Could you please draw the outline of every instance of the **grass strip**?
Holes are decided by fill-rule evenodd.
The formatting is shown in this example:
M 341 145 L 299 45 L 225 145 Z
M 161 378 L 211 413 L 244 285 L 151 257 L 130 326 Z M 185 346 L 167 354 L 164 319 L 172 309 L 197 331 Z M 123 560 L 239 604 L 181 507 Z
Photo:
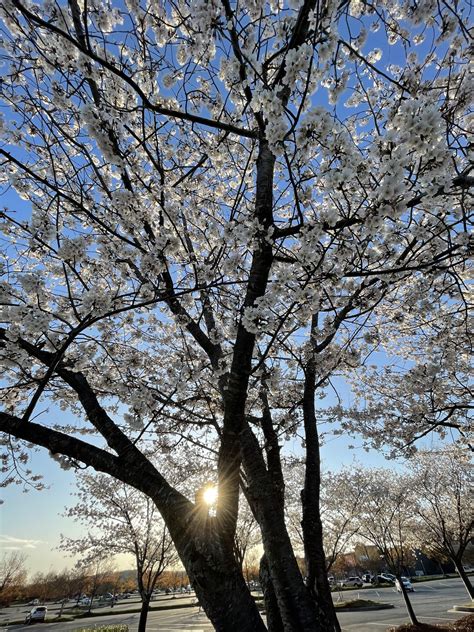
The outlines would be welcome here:
M 75 629 L 73 632 L 129 632 L 129 628 L 128 625 L 120 624 L 122 625 L 104 625 L 99 627 L 95 627 L 91 628 L 92 627 L 83 628 L 85 627 Z
M 356 599 L 345 601 L 339 602 L 334 604 L 336 610 L 376 610 L 393 608 L 393 605 L 381 602 L 377 602 L 372 600 Z

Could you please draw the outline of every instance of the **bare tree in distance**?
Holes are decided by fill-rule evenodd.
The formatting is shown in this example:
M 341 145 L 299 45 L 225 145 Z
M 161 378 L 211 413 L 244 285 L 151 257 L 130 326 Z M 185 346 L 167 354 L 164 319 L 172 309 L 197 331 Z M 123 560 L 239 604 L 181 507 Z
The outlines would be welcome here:
M 0 563 L 0 604 L 7 606 L 14 595 L 14 590 L 18 590 L 18 587 L 26 583 L 27 573 L 26 567 L 27 555 L 19 551 L 12 551 L 7 553 L 3 553 Z

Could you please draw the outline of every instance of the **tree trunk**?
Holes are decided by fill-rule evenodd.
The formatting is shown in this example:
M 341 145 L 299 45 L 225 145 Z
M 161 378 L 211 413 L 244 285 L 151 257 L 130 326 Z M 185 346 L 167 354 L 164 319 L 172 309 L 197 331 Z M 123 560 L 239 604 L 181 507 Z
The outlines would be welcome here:
M 417 619 L 411 603 L 404 585 L 400 575 L 396 574 L 396 578 L 398 581 L 401 588 L 402 594 L 405 604 L 411 623 L 416 626 L 419 624 Z
M 303 397 L 303 417 L 305 433 L 306 460 L 304 488 L 301 493 L 302 505 L 302 526 L 307 574 L 307 585 L 310 593 L 318 607 L 321 624 L 327 632 L 340 632 L 340 626 L 336 614 L 326 570 L 326 559 L 323 546 L 323 530 L 320 512 L 320 497 L 321 477 L 320 450 L 315 405 L 316 379 L 316 366 L 315 349 L 309 360 L 305 369 L 305 381 Z M 313 333 L 317 325 L 316 317 L 313 317 L 311 327 L 311 342 L 314 347 Z
M 238 566 L 231 560 L 217 560 L 209 556 L 206 560 L 202 559 L 189 564 L 186 559 L 182 558 L 189 578 L 196 592 L 199 602 L 215 628 L 216 632 L 265 632 L 266 629 L 255 602 L 250 593 Z
M 307 581 L 308 589 L 318 608 L 320 621 L 324 623 L 324 629 L 333 632 L 340 632 L 341 630 L 336 614 L 326 570 L 326 561 L 323 546 L 323 534 L 322 525 L 319 513 L 319 502 L 316 507 L 311 507 L 311 502 L 307 504 L 303 500 L 303 519 L 302 523 L 305 547 L 305 554 L 307 566 Z
M 144 593 L 146 594 L 142 594 L 142 603 L 140 613 L 140 615 L 137 632 L 146 632 L 146 624 L 148 615 L 149 607 L 151 596 L 152 595 L 148 593 Z
M 464 569 L 462 565 L 462 560 L 453 556 L 451 558 L 455 566 L 458 573 L 462 580 L 471 600 L 474 600 L 474 589 L 467 574 Z
M 88 611 L 89 616 L 91 613 L 93 601 L 94 598 L 96 593 L 96 589 L 95 587 L 91 593 Z
M 241 433 L 240 441 L 242 450 L 242 457 L 247 479 L 247 498 L 261 529 L 263 545 L 272 583 L 285 632 L 333 632 L 322 626 L 318 618 L 318 611 L 303 581 L 290 540 L 285 521 L 283 495 L 279 479 L 275 480 L 267 470 L 256 438 L 248 426 Z
M 187 524 L 181 520 L 176 521 L 170 516 L 168 527 L 183 565 L 200 603 L 217 632 L 267 632 L 255 602 L 251 595 L 240 568 L 234 556 L 233 547 L 229 550 L 226 538 L 221 538 L 215 518 L 203 517 L 198 511 L 188 518 Z
M 259 578 L 263 593 L 266 613 L 267 627 L 269 632 L 284 632 L 284 627 L 281 618 L 275 593 L 271 579 L 267 560 L 265 555 L 263 555 L 260 562 Z
M 275 508 L 274 503 L 269 503 L 265 510 L 265 517 L 261 520 L 263 544 L 268 563 L 271 578 L 285 632 L 333 632 L 320 623 L 315 602 L 311 598 L 305 585 L 295 557 L 287 531 L 284 519 Z

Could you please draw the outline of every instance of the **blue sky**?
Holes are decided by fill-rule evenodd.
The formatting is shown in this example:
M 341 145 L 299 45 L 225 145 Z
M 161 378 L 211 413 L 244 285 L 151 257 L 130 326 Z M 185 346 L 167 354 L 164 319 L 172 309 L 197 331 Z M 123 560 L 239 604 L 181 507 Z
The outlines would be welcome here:
M 32 470 L 43 474 L 47 489 L 40 491 L 32 489 L 23 494 L 21 486 L 12 485 L 4 489 L 1 496 L 4 503 L 0 509 L 0 556 L 13 550 L 20 551 L 28 556 L 26 563 L 30 576 L 37 572 L 59 571 L 73 566 L 76 560 L 65 553 L 56 549 L 60 542 L 61 533 L 71 538 L 84 536 L 84 529 L 71 519 L 60 516 L 66 506 L 74 503 L 72 496 L 75 490 L 75 476 L 73 471 L 63 471 L 45 449 L 40 449 L 31 459 Z M 117 560 L 117 565 L 120 569 L 133 567 L 133 562 L 124 556 Z

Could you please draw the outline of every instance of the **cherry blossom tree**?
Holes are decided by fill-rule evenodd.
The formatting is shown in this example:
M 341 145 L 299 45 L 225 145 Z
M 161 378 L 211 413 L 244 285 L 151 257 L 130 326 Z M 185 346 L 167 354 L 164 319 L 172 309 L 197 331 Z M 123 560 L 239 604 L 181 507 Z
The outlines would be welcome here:
M 346 550 L 350 542 L 354 542 L 354 539 L 358 532 L 359 526 L 357 519 L 362 498 L 365 491 L 364 486 L 354 489 L 347 500 L 341 503 L 341 497 L 345 492 L 346 485 L 345 476 L 351 478 L 351 468 L 341 470 L 337 474 L 329 472 L 324 473 L 323 480 L 321 504 L 324 533 L 324 541 L 328 572 L 340 553 Z
M 452 449 L 439 452 L 419 452 L 410 462 L 410 468 L 413 473 L 414 481 L 413 489 L 414 493 L 413 508 L 419 519 L 417 533 L 424 548 L 435 555 L 449 558 L 454 564 L 462 580 L 471 599 L 474 599 L 474 590 L 462 563 L 464 554 L 469 544 L 473 542 L 474 530 L 472 492 L 472 466 L 463 451 L 456 451 Z
M 234 549 L 241 486 L 261 530 L 271 588 L 284 632 L 338 631 L 326 574 L 320 510 L 320 466 L 316 398 L 334 372 L 361 365 L 359 340 L 370 328 L 377 306 L 398 307 L 404 287 L 413 287 L 412 304 L 420 306 L 447 293 L 452 301 L 461 300 L 469 242 L 471 171 L 467 124 L 471 85 L 467 79 L 469 35 L 465 26 L 466 7 L 454 3 L 284 0 L 170 0 L 165 2 L 96 0 L 4 0 L 1 6 L 3 59 L 0 182 L 9 199 L 1 215 L 3 233 L 1 359 L 5 368 L 0 423 L 13 469 L 33 443 L 48 449 L 64 468 L 84 464 L 126 483 L 151 498 L 161 513 L 201 604 L 217 630 L 260 631 L 266 629 L 246 585 Z M 309 580 L 305 586 L 285 524 L 282 446 L 301 428 L 306 464 L 302 498 L 302 526 Z M 206 454 L 214 463 L 219 494 L 214 515 L 210 515 L 192 489 L 173 484 L 173 477 L 147 457 L 151 442 L 154 452 L 171 453 L 185 443 L 188 456 Z
M 414 515 L 412 501 L 412 488 L 409 475 L 381 468 L 360 468 L 354 468 L 352 474 L 344 473 L 341 477 L 341 505 L 345 504 L 351 509 L 356 501 L 358 506 L 357 523 L 357 537 L 376 547 L 390 569 L 397 577 L 411 622 L 416 625 L 417 619 L 401 578 L 413 559 L 413 546 L 415 542 L 416 522 Z
M 91 475 L 85 473 L 77 476 L 77 494 L 78 502 L 67 510 L 65 515 L 81 523 L 87 530 L 87 536 L 75 539 L 63 536 L 60 548 L 73 554 L 80 554 L 86 564 L 96 558 L 111 557 L 120 554 L 130 554 L 135 562 L 138 589 L 142 600 L 142 605 L 138 627 L 139 632 L 145 632 L 149 606 L 153 591 L 158 580 L 165 570 L 179 561 L 170 537 L 156 507 L 150 498 L 131 488 L 102 474 Z
M 336 409 L 333 414 L 342 419 L 342 430 L 362 432 L 373 447 L 381 448 L 384 443 L 392 446 L 395 453 L 407 455 L 409 451 L 416 451 L 416 441 L 434 430 L 444 439 L 452 436 L 459 444 L 473 449 L 471 435 L 472 430 L 473 390 L 471 361 L 473 344 L 472 333 L 467 316 L 469 312 L 469 302 L 465 287 L 455 302 L 448 297 L 443 300 L 434 296 L 431 304 L 425 304 L 422 309 L 412 301 L 412 292 L 405 289 L 406 299 L 389 315 L 380 310 L 372 328 L 362 343 L 361 353 L 368 355 L 382 348 L 389 359 L 382 363 L 369 363 L 348 374 L 357 398 L 355 406 L 349 410 Z

